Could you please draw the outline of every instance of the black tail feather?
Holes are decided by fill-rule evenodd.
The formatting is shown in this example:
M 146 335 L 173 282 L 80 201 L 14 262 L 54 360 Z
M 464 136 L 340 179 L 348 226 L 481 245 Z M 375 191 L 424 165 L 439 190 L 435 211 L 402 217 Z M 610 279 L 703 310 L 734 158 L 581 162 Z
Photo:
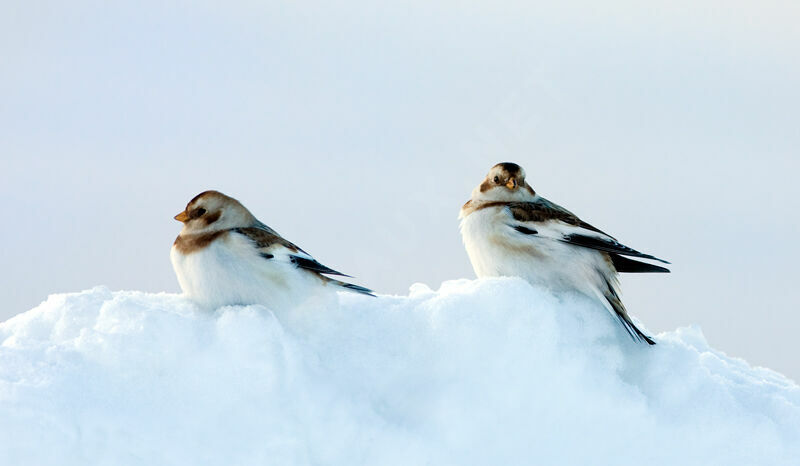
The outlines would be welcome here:
M 608 289 L 605 295 L 606 299 L 613 309 L 616 316 L 632 339 L 637 342 L 643 342 L 654 346 L 656 343 L 653 339 L 641 331 L 634 323 L 631 319 L 626 310 L 613 286 L 608 282 L 606 282 Z
M 631 337 L 634 341 L 641 342 L 645 342 L 650 345 L 655 345 L 656 343 L 652 338 L 642 332 L 631 320 L 627 314 L 621 314 L 617 311 L 617 317 L 623 325 L 627 332 Z
M 333 280 L 336 284 L 342 287 L 352 291 L 374 297 L 373 291 L 367 288 L 357 285 L 339 281 L 337 280 Z
M 670 273 L 669 269 L 659 266 L 635 260 L 613 253 L 609 253 L 609 256 L 617 272 L 624 273 Z

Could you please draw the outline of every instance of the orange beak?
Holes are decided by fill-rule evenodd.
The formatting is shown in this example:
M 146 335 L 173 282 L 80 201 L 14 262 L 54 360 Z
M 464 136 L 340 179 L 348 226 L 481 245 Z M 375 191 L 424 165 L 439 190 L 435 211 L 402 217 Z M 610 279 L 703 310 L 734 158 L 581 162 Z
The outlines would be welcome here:
M 188 214 L 184 211 L 183 211 L 178 214 L 174 216 L 174 219 L 181 222 L 186 223 L 189 219 L 189 218 Z
M 510 178 L 506 184 L 507 187 L 512 190 L 516 188 L 517 187 L 517 183 L 515 178 Z

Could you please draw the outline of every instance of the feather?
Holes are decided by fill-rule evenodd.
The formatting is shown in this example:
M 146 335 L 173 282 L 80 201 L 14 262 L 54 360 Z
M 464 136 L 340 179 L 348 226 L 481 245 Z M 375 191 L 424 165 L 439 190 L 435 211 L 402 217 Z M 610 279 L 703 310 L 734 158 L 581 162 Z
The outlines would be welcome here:
M 620 273 L 670 273 L 669 269 L 659 266 L 634 260 L 627 258 L 615 253 L 609 253 L 609 256 L 613 264 L 616 271 Z
M 342 273 L 328 267 L 311 258 L 307 258 L 291 254 L 290 259 L 297 267 L 323 274 L 335 275 L 353 278 L 348 275 Z
M 610 237 L 605 238 L 594 236 L 588 236 L 578 233 L 564 235 L 561 241 L 575 245 L 621 255 L 639 257 L 658 261 L 669 265 L 669 262 L 650 255 L 641 253 L 618 242 Z

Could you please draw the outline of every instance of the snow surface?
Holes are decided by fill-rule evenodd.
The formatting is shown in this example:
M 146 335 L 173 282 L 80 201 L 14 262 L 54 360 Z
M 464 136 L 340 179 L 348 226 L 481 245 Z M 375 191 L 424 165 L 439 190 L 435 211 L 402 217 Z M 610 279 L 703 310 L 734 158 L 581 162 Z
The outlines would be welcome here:
M 225 307 L 212 314 L 202 312 L 178 295 L 112 291 L 102 287 L 79 293 L 54 295 L 38 307 L 0 324 L 0 465 L 77 465 L 430 464 L 476 464 L 797 465 L 800 457 L 800 388 L 783 376 L 710 349 L 698 328 L 686 328 L 659 335 L 655 348 L 633 343 L 603 308 L 575 295 L 554 295 L 516 278 L 445 282 L 437 292 L 415 284 L 409 296 L 372 298 L 342 293 L 281 314 L 259 306 Z

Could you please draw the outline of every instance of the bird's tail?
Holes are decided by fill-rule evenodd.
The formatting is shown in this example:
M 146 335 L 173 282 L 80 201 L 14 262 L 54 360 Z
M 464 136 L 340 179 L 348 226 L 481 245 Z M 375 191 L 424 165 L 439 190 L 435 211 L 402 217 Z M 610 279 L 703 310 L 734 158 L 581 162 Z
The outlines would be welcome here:
M 646 343 L 650 345 L 656 345 L 655 341 L 650 337 L 641 331 L 633 322 L 627 312 L 620 298 L 615 286 L 611 283 L 607 283 L 607 290 L 604 294 L 604 298 L 610 306 L 614 314 L 634 341 Z
M 619 255 L 620 254 L 609 253 L 609 256 L 616 271 L 620 273 L 670 273 L 669 269 L 659 266 L 640 261 L 638 261 Z
M 348 283 L 327 277 L 324 277 L 328 283 L 335 285 L 349 291 L 358 293 L 374 297 L 376 297 L 370 289 L 357 285 Z

